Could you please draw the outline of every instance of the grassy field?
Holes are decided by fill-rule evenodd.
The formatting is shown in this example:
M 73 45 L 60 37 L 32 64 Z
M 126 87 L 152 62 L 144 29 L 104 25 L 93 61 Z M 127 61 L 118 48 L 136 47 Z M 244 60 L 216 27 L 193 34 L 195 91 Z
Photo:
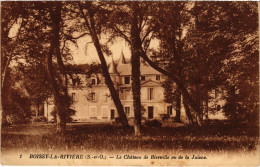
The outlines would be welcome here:
M 203 128 L 197 128 L 188 126 L 156 127 L 144 127 L 142 136 L 136 138 L 133 134 L 133 127 L 125 131 L 119 126 L 106 124 L 100 125 L 78 124 L 67 124 L 67 132 L 65 137 L 61 137 L 55 134 L 55 125 L 51 124 L 42 123 L 26 125 L 13 126 L 2 128 L 1 135 L 1 145 L 2 151 L 18 150 L 21 151 L 52 151 L 56 150 L 79 151 L 93 150 L 116 151 L 128 152 L 129 151 L 152 150 L 163 151 L 167 150 L 184 151 L 214 151 L 218 152 L 233 151 L 252 151 L 258 149 L 259 131 L 258 127 L 252 126 L 233 126 L 225 124 L 222 122 L 218 122 Z

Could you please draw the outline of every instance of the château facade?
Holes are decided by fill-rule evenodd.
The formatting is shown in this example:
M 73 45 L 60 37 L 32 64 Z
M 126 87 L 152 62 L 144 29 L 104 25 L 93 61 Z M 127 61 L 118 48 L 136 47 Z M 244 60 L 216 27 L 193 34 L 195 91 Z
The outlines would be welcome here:
M 73 103 L 72 108 L 77 112 L 72 117 L 74 122 L 101 122 L 114 121 L 118 117 L 118 113 L 110 94 L 109 90 L 102 75 L 103 74 L 91 74 L 91 76 L 87 76 L 86 74 L 73 74 L 69 82 L 68 94 L 72 97 Z M 142 117 L 146 119 L 160 119 L 162 114 L 167 114 L 171 117 L 175 117 L 175 112 L 170 104 L 164 102 L 164 89 L 161 84 L 164 80 L 164 76 L 160 73 L 149 66 L 141 63 L 140 71 L 141 73 L 141 93 L 142 113 Z M 131 85 L 132 81 L 131 74 L 131 64 L 125 60 L 123 53 L 122 52 L 120 58 L 116 65 L 113 59 L 108 69 L 111 77 L 111 78 L 118 93 L 122 104 L 124 108 L 124 111 L 129 120 L 134 119 L 134 112 Z M 45 103 L 45 118 L 46 116 L 49 122 L 52 118 L 50 112 L 54 109 L 53 104 L 49 104 Z

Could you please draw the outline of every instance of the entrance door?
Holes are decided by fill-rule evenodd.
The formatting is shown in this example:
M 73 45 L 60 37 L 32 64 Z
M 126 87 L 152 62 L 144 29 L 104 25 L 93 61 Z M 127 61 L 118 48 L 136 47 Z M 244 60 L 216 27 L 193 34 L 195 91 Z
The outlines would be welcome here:
M 152 119 L 153 117 L 153 109 L 154 111 L 153 106 L 148 106 L 148 119 Z
M 111 109 L 111 119 L 114 119 L 115 117 L 115 110 L 113 109 Z

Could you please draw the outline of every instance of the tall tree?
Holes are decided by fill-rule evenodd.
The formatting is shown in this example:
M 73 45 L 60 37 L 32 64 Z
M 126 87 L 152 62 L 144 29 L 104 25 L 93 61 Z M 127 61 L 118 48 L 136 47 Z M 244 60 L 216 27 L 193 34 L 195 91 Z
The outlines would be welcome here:
M 105 23 L 106 15 L 108 14 L 106 9 L 105 11 L 97 1 L 94 5 L 93 2 L 79 2 L 78 4 L 80 13 L 83 18 L 85 22 L 84 23 L 90 35 L 95 47 L 99 57 L 101 63 L 102 73 L 105 79 L 105 81 L 108 87 L 115 105 L 119 114 L 119 119 L 123 126 L 128 127 L 128 122 L 125 114 L 123 108 L 123 106 L 119 98 L 119 96 L 114 86 L 114 84 L 112 80 L 108 71 L 107 64 L 103 53 L 102 46 L 98 37 L 99 36 L 101 35 L 101 30 L 102 22 Z M 102 17 L 100 17 L 101 14 Z M 98 16 L 99 13 L 99 17 Z
M 141 134 L 141 113 L 142 111 L 140 93 L 140 57 L 141 51 L 139 48 L 140 45 L 145 47 L 146 49 L 149 47 L 150 43 L 152 37 L 150 33 L 151 31 L 147 25 L 148 18 L 149 12 L 148 12 L 151 8 L 148 3 L 144 2 L 115 2 L 112 6 L 113 11 L 110 17 L 108 28 L 112 30 L 114 36 L 122 38 L 127 42 L 130 47 L 131 51 L 131 56 L 132 78 L 132 88 L 134 108 L 134 113 L 135 119 L 134 123 L 135 135 L 138 136 Z
M 181 117 L 181 93 L 173 82 L 167 77 L 163 83 L 162 85 L 164 89 L 164 101 L 168 103 L 172 104 L 173 107 L 176 111 L 175 121 L 177 122 L 181 122 L 180 115 Z M 189 116 L 188 118 L 190 118 Z
M 7 96 L 7 87 L 8 85 L 6 80 L 8 72 L 9 71 L 10 73 L 10 66 L 9 66 L 11 62 L 14 58 L 17 53 L 19 53 L 18 49 L 16 44 L 21 40 L 20 33 L 24 28 L 26 24 L 26 18 L 28 17 L 24 9 L 25 4 L 24 3 L 14 2 L 5 2 L 1 3 L 1 57 L 1 95 L 2 117 L 2 124 L 5 124 L 6 120 L 7 112 L 5 102 L 6 104 Z M 18 27 L 18 29 L 12 33 L 11 31 L 15 29 L 15 27 Z
M 62 2 L 54 2 L 48 4 L 48 8 L 50 13 L 51 26 L 50 43 L 50 49 L 49 54 L 46 55 L 47 69 L 47 73 L 50 85 L 51 88 L 53 93 L 55 105 L 57 124 L 57 132 L 60 133 L 64 134 L 66 131 L 66 105 L 68 101 L 67 84 L 67 80 L 65 71 L 60 52 L 60 30 L 61 18 Z M 53 57 L 57 58 L 59 69 L 61 73 L 62 82 L 61 86 L 59 86 L 55 79 L 55 75 L 52 61 Z
M 140 62 L 139 51 L 136 46 L 140 45 L 142 41 L 134 36 L 141 34 L 141 29 L 138 28 L 138 17 L 140 17 L 141 16 L 136 14 L 143 11 L 139 7 L 138 2 L 132 2 L 131 7 L 132 11 L 131 26 L 130 30 L 131 50 L 131 55 L 132 75 L 132 87 L 133 97 L 134 115 L 135 119 L 134 121 L 134 125 L 135 135 L 138 136 L 141 134 L 141 109 L 140 86 Z
M 198 114 L 200 113 L 200 110 L 195 101 L 189 92 L 184 82 L 180 77 L 177 72 L 173 72 L 166 69 L 165 69 L 159 65 L 157 64 L 159 63 L 154 62 L 148 57 L 147 53 L 147 49 L 145 46 L 139 45 L 137 49 L 140 51 L 140 56 L 152 67 L 156 70 L 167 76 L 173 80 L 181 91 L 183 96 L 187 101 L 188 104 L 192 107 L 194 111 Z M 152 24 L 155 22 L 149 21 L 150 25 L 147 27 L 151 27 L 149 31 L 147 32 L 149 33 L 155 31 L 153 30 L 159 27 Z M 141 36 L 136 36 L 136 38 L 141 39 Z M 156 19 L 156 18 L 157 17 L 153 18 Z M 158 7 L 157 8 L 158 10 Z
M 152 22 L 151 26 L 153 26 L 155 31 L 154 36 L 159 40 L 160 48 L 158 51 L 159 53 L 155 54 L 152 58 L 155 58 L 161 66 L 171 72 L 176 74 L 179 78 L 183 80 L 183 83 L 187 84 L 184 78 L 186 78 L 185 71 L 187 69 L 186 64 L 188 64 L 189 60 L 186 55 L 184 51 L 185 34 L 189 27 L 191 18 L 188 12 L 187 13 L 189 2 L 163 2 L 161 3 L 157 3 L 156 9 L 159 11 L 153 13 Z M 176 121 L 180 121 L 181 96 L 181 91 L 177 85 L 171 85 L 175 87 L 173 102 L 170 103 L 176 104 L 173 106 L 176 110 L 176 118 L 175 116 Z M 171 12 L 173 14 L 169 16 L 165 11 Z M 168 78 L 167 82 L 172 79 Z M 189 112 L 188 108 L 185 112 Z
M 241 91 L 246 84 L 245 80 L 252 81 L 252 85 L 246 87 L 252 90 L 256 90 L 253 85 L 258 82 L 253 81 L 254 79 L 258 78 L 258 74 L 255 72 L 258 67 L 258 52 L 256 48 L 258 48 L 257 21 L 257 3 L 253 2 L 224 2 L 214 3 L 210 2 L 204 3 L 196 2 L 192 8 L 191 13 L 194 18 L 194 25 L 188 34 L 189 40 L 189 45 L 192 50 L 196 50 L 196 52 L 192 51 L 196 59 L 200 64 L 196 67 L 198 71 L 200 84 L 199 88 L 201 93 L 201 98 L 207 105 L 209 98 L 209 91 L 220 89 L 230 92 L 229 88 L 235 86 L 236 89 Z M 244 92 L 240 101 L 247 101 L 247 96 Z M 235 80 L 236 76 L 244 82 L 239 84 Z M 247 72 L 249 68 L 248 64 L 250 64 L 251 71 L 250 76 Z M 246 78 L 239 78 L 244 74 L 248 76 Z M 248 109 L 241 109 L 241 112 L 246 110 Z M 229 96 L 226 101 L 230 101 Z M 208 107 L 206 104 L 206 113 Z M 253 92 L 251 95 L 255 96 Z M 231 25 L 227 27 L 226 25 Z M 249 61 L 244 61 L 246 59 Z

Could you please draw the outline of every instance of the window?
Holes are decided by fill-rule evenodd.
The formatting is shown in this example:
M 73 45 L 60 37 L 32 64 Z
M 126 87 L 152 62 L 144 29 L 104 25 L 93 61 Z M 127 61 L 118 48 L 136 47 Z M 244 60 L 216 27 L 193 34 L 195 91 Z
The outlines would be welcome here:
M 95 101 L 96 100 L 96 96 L 95 92 L 91 92 L 90 96 L 92 97 L 90 97 L 92 101 Z
M 130 77 L 124 77 L 125 84 L 130 84 Z
M 130 116 L 130 107 L 125 107 L 125 112 L 126 116 Z
M 148 106 L 148 119 L 153 119 L 154 111 L 154 110 L 153 106 Z
M 113 109 L 111 109 L 110 112 L 111 116 L 110 114 L 111 121 L 113 119 L 115 119 L 115 110 Z
M 72 79 L 73 88 L 75 86 L 79 86 L 80 84 L 80 79 L 77 75 L 77 77 Z
M 124 98 L 123 96 L 124 100 L 128 100 L 131 99 L 130 94 L 130 90 L 126 90 L 122 91 L 124 92 Z
M 94 79 L 91 79 L 91 83 L 92 85 L 96 85 L 96 79 L 92 78 Z
M 153 98 L 153 88 L 148 88 L 148 97 L 147 95 L 148 99 L 148 100 L 152 100 Z
M 77 101 L 76 100 L 76 93 L 72 93 L 71 96 L 73 102 Z
M 156 80 L 160 80 L 160 75 L 156 75 Z
M 172 106 L 167 106 L 167 113 L 170 117 L 172 114 Z
M 101 109 L 102 113 L 102 117 L 108 117 L 108 111 L 109 111 L 107 106 L 102 106 Z
M 89 116 L 92 117 L 96 117 L 97 116 L 96 107 L 94 106 L 89 106 Z
M 108 92 L 104 92 L 103 97 L 103 101 L 106 102 L 108 101 L 108 97 L 110 97 L 109 93 Z
M 145 80 L 145 76 L 141 76 L 141 80 L 144 81 Z

